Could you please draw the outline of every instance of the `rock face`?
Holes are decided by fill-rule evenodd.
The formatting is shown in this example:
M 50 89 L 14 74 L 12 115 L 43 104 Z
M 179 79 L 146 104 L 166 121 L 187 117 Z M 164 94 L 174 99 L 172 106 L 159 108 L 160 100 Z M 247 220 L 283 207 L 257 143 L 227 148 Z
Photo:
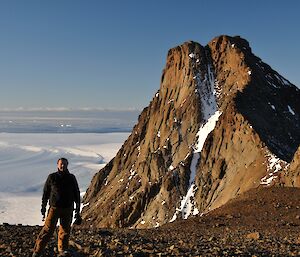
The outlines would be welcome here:
M 293 159 L 291 163 L 286 172 L 284 172 L 284 175 L 281 182 L 285 184 L 287 186 L 300 187 L 300 147 L 299 147 L 295 154 Z
M 166 66 L 162 75 L 160 88 L 148 106 L 142 112 L 131 134 L 117 154 L 106 166 L 95 175 L 84 197 L 83 219 L 95 227 L 152 227 L 159 226 L 179 218 L 183 218 L 205 212 L 220 206 L 237 195 L 261 184 L 267 185 L 272 184 L 279 174 L 285 172 L 289 174 L 287 167 L 291 161 L 300 143 L 300 91 L 293 85 L 252 53 L 247 41 L 239 37 L 220 36 L 214 39 L 205 47 L 195 42 L 187 42 L 168 51 Z M 299 164 L 299 157 L 295 162 Z

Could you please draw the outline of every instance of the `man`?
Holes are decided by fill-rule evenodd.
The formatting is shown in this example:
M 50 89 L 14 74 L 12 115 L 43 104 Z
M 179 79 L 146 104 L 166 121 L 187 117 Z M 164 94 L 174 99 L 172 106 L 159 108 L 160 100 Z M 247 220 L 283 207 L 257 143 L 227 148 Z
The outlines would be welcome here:
M 80 218 L 80 193 L 77 181 L 74 175 L 68 171 L 68 160 L 64 158 L 60 158 L 57 162 L 58 171 L 49 175 L 44 186 L 41 211 L 44 221 L 48 199 L 50 206 L 44 226 L 36 240 L 32 257 L 40 256 L 46 245 L 55 231 L 58 220 L 60 220 L 60 225 L 58 235 L 58 248 L 59 256 L 68 256 L 68 244 L 73 216 L 74 202 L 76 203 L 75 214 L 75 219 Z

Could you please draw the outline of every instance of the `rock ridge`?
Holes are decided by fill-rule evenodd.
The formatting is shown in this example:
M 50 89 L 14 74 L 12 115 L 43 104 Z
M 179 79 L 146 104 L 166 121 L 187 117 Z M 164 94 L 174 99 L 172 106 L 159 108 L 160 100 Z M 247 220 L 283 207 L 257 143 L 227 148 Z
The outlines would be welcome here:
M 166 65 L 162 73 L 160 87 L 148 106 L 142 111 L 132 132 L 114 158 L 101 170 L 95 175 L 85 195 L 83 214 L 85 221 L 96 227 L 133 227 L 142 228 L 157 227 L 177 219 L 185 219 L 189 216 L 207 212 L 222 205 L 239 194 L 263 184 L 268 185 L 285 172 L 300 144 L 300 104 L 300 92 L 296 87 L 253 54 L 248 42 L 239 36 L 233 37 L 223 35 L 213 39 L 205 47 L 194 41 L 189 41 L 168 51 Z

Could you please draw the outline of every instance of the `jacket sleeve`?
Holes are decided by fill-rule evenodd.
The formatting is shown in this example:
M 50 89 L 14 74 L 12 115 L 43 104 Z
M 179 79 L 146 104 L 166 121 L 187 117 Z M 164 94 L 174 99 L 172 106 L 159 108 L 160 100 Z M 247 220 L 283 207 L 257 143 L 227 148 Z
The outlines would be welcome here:
M 49 199 L 51 190 L 51 179 L 50 175 L 49 175 L 45 183 L 43 191 L 42 202 L 42 209 L 46 210 L 47 203 Z
M 76 204 L 76 212 L 78 212 L 79 214 L 80 208 L 80 203 L 81 201 L 80 196 L 80 192 L 77 180 L 75 176 L 73 174 L 74 184 L 74 200 Z

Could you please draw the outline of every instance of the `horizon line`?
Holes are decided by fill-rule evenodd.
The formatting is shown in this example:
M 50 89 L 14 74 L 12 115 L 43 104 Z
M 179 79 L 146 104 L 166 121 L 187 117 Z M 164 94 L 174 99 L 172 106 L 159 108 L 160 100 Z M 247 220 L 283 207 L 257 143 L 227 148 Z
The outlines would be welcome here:
M 65 112 L 72 111 L 98 111 L 117 112 L 127 112 L 142 111 L 142 109 L 138 108 L 113 108 L 93 107 L 83 107 L 79 108 L 59 107 L 30 107 L 26 108 L 22 107 L 19 107 L 15 108 L 0 108 L 0 112 L 22 112 L 39 111 L 44 112 L 42 111 L 48 112 L 46 111 L 61 112 L 67 111 Z

